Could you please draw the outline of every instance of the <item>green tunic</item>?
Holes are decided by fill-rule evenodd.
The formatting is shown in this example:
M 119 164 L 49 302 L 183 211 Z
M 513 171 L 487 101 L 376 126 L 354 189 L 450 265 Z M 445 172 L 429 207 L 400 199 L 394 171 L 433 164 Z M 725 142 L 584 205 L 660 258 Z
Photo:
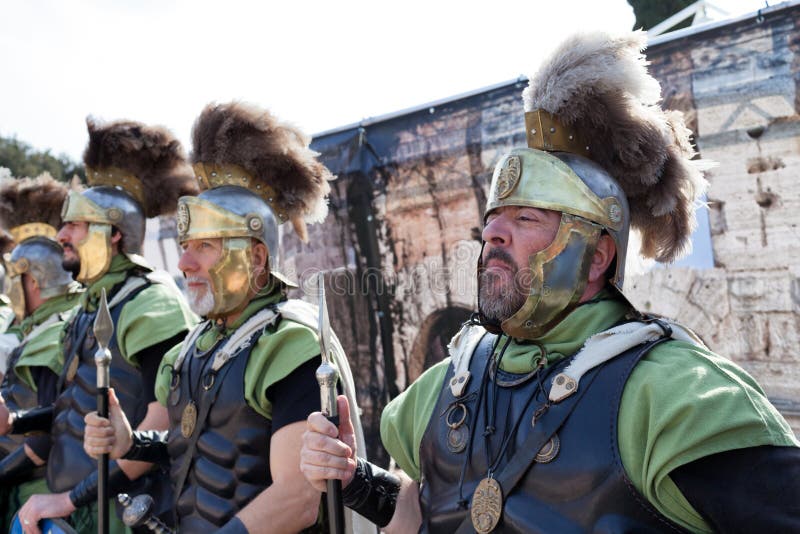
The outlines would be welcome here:
M 272 405 L 266 397 L 266 392 L 269 387 L 284 378 L 301 365 L 320 354 L 319 340 L 316 332 L 306 326 L 282 317 L 276 328 L 268 328 L 258 340 L 251 352 L 245 371 L 245 397 L 249 406 L 268 419 L 272 419 Z M 249 303 L 242 314 L 222 335 L 227 337 L 253 315 L 268 305 L 273 304 L 285 299 L 285 289 L 266 289 Z M 171 377 L 169 370 L 179 355 L 182 343 L 166 353 L 159 370 L 156 385 L 156 397 L 161 404 L 166 405 Z M 197 340 L 197 349 L 204 350 L 210 348 L 217 339 L 218 333 L 215 329 L 210 329 Z
M 35 367 L 48 367 L 55 375 L 60 375 L 64 360 L 62 340 L 63 329 L 77 309 L 83 290 L 79 283 L 74 283 L 65 294 L 47 300 L 20 324 L 11 329 L 18 331 L 23 339 L 31 333 L 33 329 L 46 322 L 52 315 L 57 315 L 57 319 L 43 329 L 38 331 L 34 337 L 25 341 L 22 353 L 14 366 L 14 373 L 32 390 L 37 392 L 37 386 L 33 379 L 31 369 Z
M 712 532 L 711 528 L 691 506 L 668 476 L 673 469 L 702 457 L 727 450 L 763 445 L 800 446 L 788 424 L 770 403 L 757 383 L 742 369 L 730 361 L 709 351 L 684 342 L 672 340 L 658 345 L 647 354 L 634 369 L 624 389 L 619 413 L 618 436 L 621 459 L 627 474 L 639 491 L 664 515 L 693 532 Z M 381 420 L 381 435 L 384 446 L 401 467 L 416 481 L 420 478 L 419 446 L 437 400 L 450 362 L 448 358 L 432 367 L 384 408 Z M 619 300 L 605 299 L 580 306 L 539 340 L 547 352 L 548 365 L 575 354 L 590 336 L 611 327 L 622 320 L 629 308 Z M 500 365 L 507 372 L 522 373 L 531 371 L 541 351 L 535 344 L 511 341 Z

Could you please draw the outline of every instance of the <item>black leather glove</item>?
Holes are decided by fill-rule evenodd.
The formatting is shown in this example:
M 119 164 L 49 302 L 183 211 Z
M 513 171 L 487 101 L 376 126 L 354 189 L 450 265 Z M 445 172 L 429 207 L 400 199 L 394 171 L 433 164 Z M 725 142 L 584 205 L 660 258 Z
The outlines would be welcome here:
M 356 470 L 352 480 L 342 492 L 343 504 L 380 527 L 385 527 L 390 521 L 394 514 L 401 483 L 399 478 L 385 470 L 358 457 Z
M 123 455 L 122 459 L 155 463 L 160 465 L 169 466 L 170 459 L 167 447 L 168 431 L 159 431 L 153 430 L 145 431 L 137 430 L 133 432 L 133 442 L 131 448 Z
M 69 495 L 72 504 L 77 508 L 93 503 L 97 500 L 99 478 L 96 469 L 73 488 Z M 119 466 L 115 460 L 109 463 L 109 496 L 115 496 L 119 493 L 124 492 L 131 481 Z
M 54 406 L 40 407 L 25 411 L 18 411 L 13 413 L 12 424 L 10 434 L 24 434 L 35 431 L 42 432 L 49 432 L 52 424 L 54 411 Z

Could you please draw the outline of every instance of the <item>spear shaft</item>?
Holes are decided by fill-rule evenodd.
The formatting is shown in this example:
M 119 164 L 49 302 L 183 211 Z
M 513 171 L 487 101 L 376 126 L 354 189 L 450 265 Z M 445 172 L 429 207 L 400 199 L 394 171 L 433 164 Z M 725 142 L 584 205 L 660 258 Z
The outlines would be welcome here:
M 111 360 L 111 354 L 108 348 L 113 332 L 113 323 L 109 312 L 105 288 L 101 292 L 101 297 L 94 325 L 94 334 L 97 341 L 97 350 L 95 354 L 95 360 L 97 371 L 96 383 L 97 387 L 97 412 L 99 416 L 105 418 L 109 418 L 109 402 L 108 398 L 110 381 L 109 368 Z M 97 526 L 98 534 L 109 534 L 109 454 L 103 454 L 98 461 L 98 519 Z
M 319 308 L 319 334 L 322 363 L 315 373 L 320 389 L 321 411 L 338 429 L 339 423 L 339 417 L 337 403 L 337 393 L 338 371 L 332 359 L 330 332 L 330 327 L 325 296 L 324 274 L 320 272 L 318 276 Z M 326 495 L 329 520 L 330 532 L 334 534 L 343 534 L 345 530 L 341 480 L 330 478 L 327 482 L 327 490 Z

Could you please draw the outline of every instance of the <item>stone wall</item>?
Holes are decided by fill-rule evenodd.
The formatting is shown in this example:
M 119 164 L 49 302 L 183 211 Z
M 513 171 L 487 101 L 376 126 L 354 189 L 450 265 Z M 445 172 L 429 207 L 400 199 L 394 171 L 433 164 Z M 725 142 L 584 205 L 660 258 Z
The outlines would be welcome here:
M 652 46 L 647 50 L 654 74 L 660 79 L 667 106 L 685 111 L 691 119 L 701 157 L 720 162 L 709 174 L 708 198 L 715 269 L 707 270 L 661 269 L 629 281 L 634 300 L 644 308 L 680 318 L 702 335 L 714 350 L 735 360 L 757 378 L 775 404 L 785 413 L 796 432 L 800 432 L 800 229 L 800 118 L 798 114 L 800 67 L 800 8 L 767 11 L 763 21 L 749 19 L 733 25 Z
M 311 244 L 303 247 L 292 234 L 285 235 L 284 269 L 303 281 L 320 268 L 326 271 L 332 322 L 351 358 L 364 414 L 371 456 L 383 463 L 387 458 L 378 441 L 378 422 L 382 406 L 442 355 L 447 337 L 475 307 L 475 269 L 488 184 L 494 163 L 505 150 L 525 144 L 521 91 L 523 80 L 411 112 L 318 136 L 313 145 L 339 178 L 333 185 L 330 216 L 323 225 L 311 228 Z M 800 432 L 800 339 L 800 297 L 798 224 L 800 217 L 800 139 L 798 54 L 800 6 L 766 9 L 764 20 L 746 19 L 708 30 L 660 40 L 647 50 L 653 74 L 662 82 L 665 106 L 686 112 L 702 157 L 721 162 L 709 175 L 709 212 L 714 262 L 713 269 L 659 268 L 627 280 L 631 298 L 644 309 L 674 317 L 696 330 L 714 350 L 735 360 L 755 376 L 796 429 Z

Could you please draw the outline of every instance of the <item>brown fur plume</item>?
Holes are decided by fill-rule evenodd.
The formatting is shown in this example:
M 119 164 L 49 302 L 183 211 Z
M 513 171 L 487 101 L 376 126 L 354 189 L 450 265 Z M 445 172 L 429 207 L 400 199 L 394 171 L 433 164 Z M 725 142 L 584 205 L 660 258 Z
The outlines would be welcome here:
M 328 169 L 316 159 L 317 153 L 309 148 L 309 139 L 298 129 L 279 120 L 266 111 L 245 103 L 234 102 L 225 104 L 208 104 L 194 123 L 192 135 L 193 140 L 192 163 L 236 164 L 246 170 L 253 178 L 271 186 L 277 193 L 276 203 L 293 221 L 301 219 L 307 222 L 321 222 L 327 214 L 327 196 L 330 190 L 328 182 L 334 178 Z
M 648 72 L 642 51 L 646 43 L 645 32 L 632 32 L 618 38 L 600 33 L 576 35 L 564 42 L 531 78 L 523 96 L 526 112 L 541 108 L 551 113 L 580 135 L 590 148 L 590 157 L 619 182 L 628 197 L 631 211 L 631 226 L 642 233 L 642 256 L 664 262 L 674 261 L 691 249 L 690 237 L 695 225 L 695 203 L 707 186 L 701 170 L 709 167 L 708 162 L 689 161 L 695 156 L 681 113 L 660 109 L 660 85 Z
M 83 156 L 85 166 L 98 170 L 115 167 L 125 170 L 136 176 L 143 184 L 145 200 L 143 210 L 147 218 L 174 212 L 177 207 L 177 200 L 180 196 L 197 194 L 197 187 L 191 167 L 187 163 L 185 154 L 179 141 L 165 128 L 158 126 L 148 126 L 137 122 L 124 120 L 101 124 L 89 116 L 87 123 L 89 141 Z
M 14 241 L 11 235 L 0 227 L 0 255 L 4 255 L 8 253 L 12 252 L 15 245 Z M 4 262 L 0 259 L 0 265 Z
M 25 178 L 17 180 L 4 180 L 0 186 L 0 223 L 4 229 L 9 230 L 19 225 L 35 222 L 45 223 L 57 229 L 61 226 L 61 211 L 68 189 L 65 184 L 54 179 L 50 174 L 46 172 L 35 178 Z

